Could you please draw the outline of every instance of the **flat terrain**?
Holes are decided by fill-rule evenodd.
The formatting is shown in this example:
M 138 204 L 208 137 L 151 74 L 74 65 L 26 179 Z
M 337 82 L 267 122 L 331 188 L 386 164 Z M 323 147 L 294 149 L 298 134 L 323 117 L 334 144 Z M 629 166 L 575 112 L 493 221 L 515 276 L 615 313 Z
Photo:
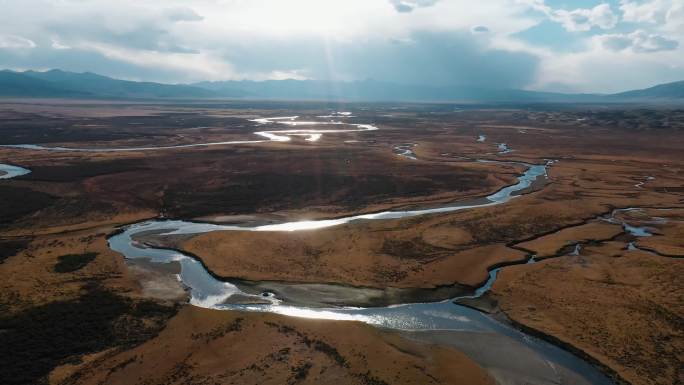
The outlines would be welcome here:
M 509 164 L 479 163 L 476 159 L 519 161 L 540 164 L 553 159 L 547 177 L 506 204 L 409 219 L 353 223 L 326 229 L 290 233 L 221 231 L 190 237 L 144 239 L 193 253 L 217 276 L 258 281 L 329 283 L 375 288 L 432 289 L 452 285 L 471 289 L 484 283 L 491 267 L 523 262 L 533 254 L 538 263 L 505 267 L 485 301 L 520 326 L 584 354 L 598 366 L 632 384 L 671 384 L 681 382 L 683 297 L 681 285 L 684 181 L 684 132 L 666 123 L 681 115 L 681 111 L 613 107 L 615 111 L 589 107 L 552 111 L 547 108 L 496 109 L 439 105 L 318 105 L 310 103 L 189 103 L 165 104 L 35 101 L 0 102 L 0 144 L 35 144 L 76 148 L 123 148 L 260 139 L 252 133 L 263 128 L 251 118 L 298 115 L 306 120 L 335 111 L 352 111 L 351 123 L 376 125 L 379 131 L 326 134 L 314 143 L 295 136 L 290 141 L 160 150 L 108 152 L 49 151 L 0 147 L 0 162 L 27 167 L 32 173 L 0 182 L 0 338 L 3 354 L 15 357 L 1 371 L 18 366 L 25 375 L 13 383 L 30 383 L 49 378 L 49 383 L 124 383 L 132 378 L 151 383 L 399 383 L 492 383 L 485 370 L 452 348 L 409 341 L 399 335 L 351 322 L 303 320 L 272 315 L 206 310 L 187 305 L 187 295 L 174 276 L 178 267 L 150 270 L 142 262 L 130 263 L 109 249 L 106 238 L 120 226 L 151 218 L 267 223 L 301 219 L 327 218 L 392 209 L 427 207 L 480 198 L 514 182 L 524 168 Z M 22 345 L 25 337 L 43 329 L 68 341 L 79 328 L 104 337 L 91 344 L 69 345 L 47 352 L 41 339 Z M 74 309 L 73 328 L 51 325 L 48 318 L 34 323 L 24 322 L 38 314 L 61 316 L 59 309 Z M 397 155 L 395 145 L 414 144 L 415 160 Z M 651 237 L 635 237 L 624 225 L 650 228 Z M 39 357 L 48 357 L 32 370 L 23 369 Z M 499 155 L 498 143 L 505 143 L 514 151 Z M 632 207 L 640 210 L 616 213 L 614 209 Z M 81 309 L 107 309 L 88 313 Z
M 494 384 L 486 372 L 464 355 L 452 349 L 436 347 L 406 340 L 395 334 L 381 331 L 370 326 L 354 322 L 313 321 L 267 314 L 227 312 L 187 307 L 177 315 L 157 337 L 131 350 L 121 352 L 113 351 L 87 357 L 80 365 L 66 365 L 55 370 L 50 377 L 53 382 L 127 384 L 131 383 L 162 384 L 213 383 L 232 384 L 429 384 Z
M 551 335 L 581 350 L 619 372 L 624 379 L 634 384 L 673 384 L 684 380 L 681 365 L 684 350 L 683 321 L 684 287 L 680 278 L 684 271 L 684 260 L 668 258 L 639 251 L 625 251 L 623 243 L 607 242 L 601 245 L 587 247 L 580 255 L 543 261 L 531 266 L 515 266 L 504 271 L 494 286 L 492 294 L 499 302 L 501 309 L 516 322 Z

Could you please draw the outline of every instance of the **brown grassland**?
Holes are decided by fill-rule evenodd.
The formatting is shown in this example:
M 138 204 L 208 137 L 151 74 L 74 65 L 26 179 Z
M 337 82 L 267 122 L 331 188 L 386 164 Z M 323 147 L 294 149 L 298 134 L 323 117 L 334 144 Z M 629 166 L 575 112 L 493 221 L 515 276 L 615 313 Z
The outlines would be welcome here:
M 480 198 L 514 182 L 521 166 L 474 162 L 474 158 L 539 163 L 552 160 L 547 179 L 503 205 L 398 220 L 358 222 L 332 228 L 291 233 L 221 231 L 170 240 L 166 245 L 194 253 L 217 276 L 258 281 L 333 283 L 375 288 L 434 288 L 451 284 L 473 289 L 484 282 L 491 267 L 523 261 L 534 253 L 539 262 L 506 267 L 485 299 L 518 327 L 590 356 L 633 384 L 675 384 L 684 382 L 684 289 L 681 278 L 684 268 L 684 131 L 662 123 L 681 111 L 628 109 L 599 113 L 588 109 L 455 109 L 445 106 L 407 106 L 399 110 L 383 105 L 349 106 L 357 115 L 350 122 L 377 124 L 379 131 L 324 135 L 320 142 L 259 143 L 153 151 L 93 152 L 28 150 L 0 147 L 0 161 L 32 169 L 30 174 L 0 182 L 0 346 L 5 360 L 0 373 L 24 373 L 6 383 L 225 383 L 492 384 L 485 370 L 456 349 L 407 340 L 395 333 L 354 322 L 312 321 L 275 315 L 206 310 L 187 305 L 185 292 L 165 274 L 153 278 L 109 249 L 106 237 L 122 225 L 156 217 L 222 221 L 248 218 L 259 221 L 324 218 L 391 209 L 431 206 Z M 127 147 L 254 139 L 255 117 L 289 115 L 315 116 L 328 108 L 324 105 L 273 102 L 250 105 L 223 103 L 150 104 L 31 101 L 0 102 L 0 144 L 35 144 L 71 147 Z M 635 238 L 620 225 L 601 219 L 616 208 L 644 208 L 616 215 L 633 225 L 648 225 L 654 236 Z M 414 142 L 417 161 L 396 156 L 392 146 Z M 506 143 L 515 151 L 497 155 L 496 143 Z M 79 335 L 90 336 L 89 343 L 75 343 Z M 488 136 L 486 142 L 475 142 L 480 133 Z

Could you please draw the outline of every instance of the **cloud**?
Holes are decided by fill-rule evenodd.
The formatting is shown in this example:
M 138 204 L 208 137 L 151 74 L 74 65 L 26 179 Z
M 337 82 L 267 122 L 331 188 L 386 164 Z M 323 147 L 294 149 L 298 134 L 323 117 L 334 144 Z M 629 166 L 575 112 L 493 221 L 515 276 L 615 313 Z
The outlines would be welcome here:
M 654 52 L 675 50 L 680 45 L 677 41 L 658 34 L 650 33 L 643 30 L 638 30 L 628 34 L 612 34 L 596 36 L 595 39 L 597 39 L 603 48 L 613 51 L 620 51 L 630 49 L 636 53 L 650 53 Z
M 35 48 L 36 46 L 35 42 L 29 39 L 20 36 L 12 35 L 0 35 L 0 49 L 26 49 Z
M 588 31 L 593 27 L 597 27 L 603 29 L 609 29 L 614 28 L 617 22 L 617 18 L 608 4 L 600 4 L 590 9 L 578 9 L 571 11 L 557 11 L 557 16 L 559 20 L 568 31 Z
M 680 34 L 684 33 L 684 1 L 678 0 L 648 0 L 644 1 L 620 0 L 620 7 L 623 21 L 641 24 L 641 28 L 647 26 L 662 30 Z
M 186 7 L 178 7 L 174 8 L 170 8 L 165 10 L 164 12 L 169 21 L 176 22 L 182 21 L 189 22 L 196 21 L 200 21 L 204 19 L 204 17 L 200 15 L 194 10 L 190 8 Z
M 230 58 L 238 73 L 256 69 L 265 73 L 262 63 L 276 62 L 285 69 L 308 68 L 307 75 L 314 79 L 347 80 L 370 78 L 374 80 L 407 84 L 423 84 L 439 86 L 477 86 L 495 88 L 518 88 L 527 86 L 534 80 L 538 64 L 538 58 L 531 54 L 490 48 L 487 35 L 475 39 L 469 30 L 452 32 L 416 32 L 401 41 L 382 38 L 352 42 L 303 43 L 299 42 L 286 43 L 267 52 L 261 49 L 253 50 L 258 56 L 240 54 Z
M 92 9 L 85 7 L 70 10 L 67 17 L 49 20 L 44 24 L 54 39 L 64 46 L 82 46 L 88 43 L 96 42 L 149 51 L 166 52 L 186 54 L 198 54 L 198 50 L 185 45 L 182 38 L 172 33 L 178 24 L 202 21 L 202 17 L 192 9 L 185 7 L 171 7 L 155 10 L 133 5 L 130 9 L 122 9 L 116 8 L 103 12 L 93 12 L 98 8 Z
M 61 67 L 66 70 L 101 72 L 106 75 L 172 82 L 211 79 L 317 78 L 353 80 L 371 78 L 409 83 L 429 82 L 442 85 L 480 81 L 490 84 L 497 78 L 504 84 L 522 85 L 533 76 L 535 59 L 530 54 L 488 49 L 489 42 L 470 32 L 471 27 L 495 17 L 497 31 L 517 30 L 530 26 L 531 20 L 513 18 L 517 9 L 501 6 L 511 0 L 494 0 L 476 8 L 457 1 L 403 0 L 397 4 L 422 11 L 403 15 L 386 2 L 371 2 L 364 0 L 325 2 L 318 0 L 295 0 L 286 3 L 279 0 L 221 1 L 217 0 L 197 0 L 190 3 L 180 0 L 110 1 L 98 0 L 36 0 L 31 4 L 17 0 L 3 0 L 7 5 L 0 16 L 0 33 L 14 31 L 35 40 L 39 47 L 31 56 L 0 55 L 0 67 L 43 68 Z M 482 76 L 476 61 L 483 57 L 512 57 L 511 65 L 503 60 L 498 71 L 492 62 L 486 68 L 487 76 Z M 37 7 L 45 11 L 37 14 L 33 11 Z M 474 58 L 461 58 L 459 52 Z
M 201 79 L 213 79 L 211 80 L 230 78 L 235 74 L 231 64 L 207 53 L 203 53 L 194 55 L 187 55 L 181 52 L 138 51 L 126 48 L 99 43 L 88 43 L 79 46 L 80 49 L 97 52 L 103 56 L 111 59 L 154 69 L 163 69 L 172 72 L 180 73 L 190 71 L 194 72 L 196 76 Z
M 51 47 L 54 49 L 63 50 L 67 49 L 71 49 L 72 47 L 61 43 L 58 39 L 52 39 Z
M 181 82 L 202 80 L 302 78 L 344 80 L 374 79 L 401 83 L 516 88 L 570 89 L 599 91 L 684 78 L 684 50 L 678 42 L 684 40 L 684 0 L 584 0 L 580 2 L 545 0 L 490 0 L 474 3 L 461 0 L 286 0 L 115 0 L 0 0 L 0 68 L 59 68 L 75 71 L 93 71 L 116 77 L 167 82 Z M 556 4 L 592 4 L 563 9 Z
M 598 36 L 597 39 L 604 48 L 611 51 L 620 51 L 628 48 L 632 46 L 633 42 L 631 38 L 627 35 L 615 34 L 607 35 Z
M 621 0 L 620 3 L 620 9 L 623 13 L 622 18 L 624 21 L 638 23 L 649 23 L 654 24 L 663 21 L 670 7 L 672 6 L 671 1 L 665 0 L 657 0 L 641 2 Z
M 676 32 L 680 34 L 684 34 L 684 1 L 673 2 L 673 4 L 668 10 L 665 19 L 665 24 L 662 28 L 667 31 Z
M 397 0 L 393 0 L 392 3 L 396 11 L 401 13 L 405 13 L 412 12 L 414 8 L 402 2 Z
M 424 7 L 429 7 L 434 5 L 440 0 L 390 0 L 390 2 L 397 12 L 403 13 L 407 13 L 412 12 L 415 8 Z
M 551 20 L 561 24 L 566 30 L 571 32 L 588 31 L 595 27 L 602 29 L 611 29 L 615 27 L 618 21 L 618 17 L 613 12 L 609 4 L 605 3 L 599 4 L 592 8 L 580 8 L 572 10 L 558 9 L 554 9 L 546 4 L 543 0 L 528 0 L 522 2 L 529 5 L 531 8 L 544 14 Z
M 546 85 L 557 85 L 552 89 L 560 89 L 564 86 L 568 91 L 579 92 L 593 92 L 610 93 L 650 87 L 657 84 L 676 81 L 684 79 L 684 62 L 681 50 L 667 51 L 661 51 L 648 54 L 637 53 L 630 49 L 615 51 L 599 48 L 591 51 L 572 53 L 550 57 L 542 61 L 542 68 L 538 82 L 535 88 L 544 89 Z

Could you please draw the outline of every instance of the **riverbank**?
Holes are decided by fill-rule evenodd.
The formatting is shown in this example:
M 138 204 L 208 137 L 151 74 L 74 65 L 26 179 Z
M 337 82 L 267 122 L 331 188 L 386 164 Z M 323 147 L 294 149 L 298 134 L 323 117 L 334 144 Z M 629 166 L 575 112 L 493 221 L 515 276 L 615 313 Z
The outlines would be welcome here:
M 371 223 L 378 220 L 409 218 L 490 206 L 505 203 L 518 191 L 529 187 L 535 179 L 546 174 L 546 168 L 532 165 L 519 179 L 519 183 L 505 188 L 488 196 L 487 200 L 476 205 L 452 206 L 401 212 L 389 212 L 357 217 L 303 222 L 290 222 L 257 226 L 250 228 L 203 223 L 176 221 L 153 221 L 136 224 L 111 237 L 109 242 L 112 249 L 130 258 L 148 258 L 157 263 L 173 261 L 180 263 L 179 280 L 189 288 L 191 304 L 203 307 L 230 310 L 248 310 L 260 312 L 269 312 L 316 319 L 356 320 L 383 327 L 404 330 L 442 330 L 431 322 L 443 323 L 446 330 L 460 330 L 462 322 L 470 322 L 490 332 L 496 340 L 512 338 L 513 349 L 523 351 L 530 349 L 535 351 L 534 357 L 543 358 L 543 362 L 553 361 L 564 374 L 556 373 L 565 381 L 574 377 L 573 383 L 610 383 L 584 363 L 571 355 L 542 342 L 523 339 L 512 330 L 468 309 L 456 307 L 449 302 L 416 304 L 391 307 L 360 309 L 315 309 L 290 305 L 287 290 L 301 286 L 297 284 L 282 284 L 280 290 L 265 292 L 259 297 L 257 293 L 246 293 L 238 280 L 216 280 L 216 274 L 208 269 L 204 261 L 198 257 L 165 247 L 163 240 L 166 235 L 185 240 L 187 235 L 228 231 L 242 234 L 264 232 L 273 236 L 278 231 L 288 234 L 307 233 L 315 229 L 317 233 L 322 229 Z M 303 294 L 340 295 L 339 286 L 320 285 L 309 285 L 324 289 Z M 486 354 L 486 361 L 480 363 L 488 365 L 491 371 L 501 366 L 501 360 Z M 259 298 L 258 302 L 253 300 L 244 306 L 250 296 Z M 340 305 L 345 305 L 344 299 L 336 299 Z M 472 344 L 458 347 L 473 349 Z M 515 368 L 526 371 L 519 363 Z M 230 299 L 238 297 L 238 304 Z M 484 287 L 492 286 L 490 281 Z M 541 378 L 535 375 L 535 382 Z
M 51 383 L 68 378 L 73 373 L 82 373 L 72 379 L 74 384 L 90 384 L 104 381 L 109 384 L 129 384 L 131 380 L 153 383 L 208 382 L 251 384 L 284 384 L 288 383 L 321 384 L 444 384 L 493 385 L 493 381 L 484 370 L 463 354 L 451 349 L 409 341 L 395 333 L 381 330 L 359 323 L 310 320 L 267 314 L 228 312 L 185 306 L 157 337 L 134 349 L 122 352 L 114 351 L 86 358 L 82 364 L 62 366 L 51 374 Z
M 108 152 L 63 152 L 0 148 L 2 159 L 32 170 L 31 174 L 1 182 L 0 195 L 6 202 L 25 202 L 3 206 L 1 257 L 0 309 L 11 315 L 53 304 L 88 302 L 88 287 L 95 284 L 119 296 L 162 304 L 187 302 L 224 309 L 216 322 L 205 327 L 183 317 L 183 321 L 207 334 L 230 326 L 236 314 L 263 317 L 254 311 L 281 312 L 271 317 L 321 324 L 332 317 L 330 333 L 353 333 L 345 320 L 360 320 L 369 330 L 400 329 L 407 344 L 460 350 L 500 383 L 604 383 L 597 371 L 582 360 L 475 311 L 446 301 L 363 309 L 320 309 L 321 301 L 351 304 L 360 290 L 365 306 L 440 299 L 426 295 L 441 287 L 477 287 L 487 280 L 490 267 L 525 261 L 528 253 L 539 253 L 538 258 L 564 257 L 502 269 L 526 270 L 568 258 L 577 264 L 549 270 L 550 280 L 517 280 L 512 293 L 532 293 L 529 300 L 550 307 L 543 312 L 564 317 L 563 311 L 574 311 L 567 320 L 590 323 L 586 337 L 581 328 L 553 329 L 562 323 L 548 316 L 538 330 L 562 346 L 570 343 L 616 371 L 630 370 L 647 378 L 652 368 L 628 351 L 634 337 L 646 349 L 667 349 L 678 336 L 668 332 L 662 318 L 645 318 L 641 311 L 681 318 L 677 304 L 664 300 L 668 282 L 678 276 L 650 274 L 655 264 L 649 259 L 622 258 L 623 249 L 653 250 L 651 257 L 679 256 L 681 229 L 671 223 L 639 239 L 621 234 L 620 224 L 597 220 L 616 207 L 674 207 L 681 199 L 684 166 L 680 160 L 684 136 L 668 128 L 641 130 L 611 125 L 610 121 L 594 127 L 573 118 L 582 111 L 486 110 L 419 109 L 364 105 L 354 110 L 353 124 L 373 123 L 378 131 L 293 135 L 291 141 L 144 151 Z M 66 109 L 42 103 L 5 111 L 18 125 L 0 125 L 4 142 L 85 148 L 164 146 L 249 138 L 259 127 L 251 118 L 296 115 L 314 117 L 331 115 L 302 106 L 268 110 L 220 105 L 130 105 L 113 107 L 73 105 Z M 76 351 L 68 362 L 85 361 L 68 369 L 77 376 L 149 375 L 151 365 L 165 365 L 178 383 L 217 375 L 213 368 L 230 367 L 243 357 L 230 346 L 246 349 L 269 330 L 256 328 L 257 334 L 249 332 L 217 345 L 186 344 L 169 337 L 146 336 L 156 358 L 130 354 L 110 365 L 108 360 L 137 346 L 112 344 L 112 350 Z M 109 248 L 105 239 L 116 227 L 146 218 L 209 221 L 228 225 L 275 226 L 263 232 L 220 231 L 195 237 L 141 235 L 136 240 L 149 246 L 193 249 L 206 265 L 188 257 L 164 264 L 144 259 L 126 260 Z M 546 180 L 519 191 L 522 195 L 502 205 L 409 218 L 349 223 L 332 228 L 290 233 L 275 232 L 283 222 L 335 218 L 392 210 L 433 208 L 464 200 L 479 205 L 485 195 L 513 182 L 523 168 L 516 165 L 472 162 L 481 158 L 537 164 L 556 159 Z M 610 272 L 629 271 L 611 282 L 601 273 L 585 277 L 577 273 L 596 270 L 585 262 L 594 247 L 619 242 L 606 255 Z M 261 359 L 277 351 L 261 345 L 258 355 L 247 355 L 241 368 L 260 367 L 243 371 L 242 382 L 264 380 Z M 365 369 L 373 377 L 392 384 L 384 368 L 400 371 L 393 363 L 377 359 L 346 374 L 351 380 Z M 601 310 L 595 301 L 609 308 L 604 318 L 626 327 L 659 329 L 659 333 L 624 337 L 619 326 L 601 324 L 603 318 L 582 314 Z M 539 306 L 529 307 L 524 295 L 509 308 L 514 322 L 539 319 Z M 433 374 L 449 367 L 424 354 L 409 362 L 425 368 L 442 383 L 450 380 Z M 97 327 L 135 327 L 138 319 L 123 312 Z M 297 356 L 275 378 L 287 381 L 293 367 L 305 370 L 307 361 Z M 551 291 L 544 298 L 539 284 L 572 292 L 579 287 L 592 288 L 584 297 Z M 382 342 L 375 342 L 353 352 L 369 357 Z M 193 289 L 178 282 L 178 276 L 209 284 Z M 85 314 L 76 314 L 70 324 L 77 330 L 89 321 Z M 602 348 L 624 353 L 620 359 L 593 354 Z M 649 219 L 631 212 L 619 214 L 646 226 Z M 408 297 L 377 293 L 424 288 Z M 312 359 L 312 374 L 328 356 Z M 226 289 L 244 292 L 225 302 Z M 305 299 L 292 303 L 277 303 L 278 297 Z M 191 357 L 210 358 L 211 369 Z M 668 295 L 676 299 L 678 288 L 671 283 Z M 514 152 L 498 154 L 499 142 Z M 634 111 L 645 119 L 668 112 L 653 114 Z M 615 303 L 592 295 L 609 297 L 617 292 Z M 598 373 L 598 379 L 582 377 L 581 373 Z M 343 351 L 332 338 L 323 342 Z M 40 343 L 25 348 L 39 354 Z M 170 378 L 149 378 L 153 382 L 170 382 Z M 431 382 L 408 373 L 417 383 Z M 236 284 L 214 280 L 218 274 Z M 50 324 L 44 332 L 62 329 Z M 614 291 L 594 289 L 602 284 Z M 155 307 L 140 310 L 145 316 Z M 192 331 L 176 329 L 186 336 Z
M 593 358 L 605 364 L 631 384 L 671 384 L 681 380 L 680 366 L 684 347 L 681 334 L 684 316 L 684 288 L 677 277 L 684 273 L 684 261 L 655 255 L 636 250 L 626 250 L 624 242 L 609 241 L 599 244 L 587 245 L 576 255 L 542 261 L 532 265 L 510 267 L 501 273 L 492 290 L 492 294 L 502 311 L 515 322 L 525 328 L 536 330 L 577 348 Z

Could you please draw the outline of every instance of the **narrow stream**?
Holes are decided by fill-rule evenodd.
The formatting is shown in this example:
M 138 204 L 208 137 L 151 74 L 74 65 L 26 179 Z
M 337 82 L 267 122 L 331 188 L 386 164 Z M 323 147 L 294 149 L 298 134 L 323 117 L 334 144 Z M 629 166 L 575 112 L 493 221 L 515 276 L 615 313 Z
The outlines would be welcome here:
M 627 250 L 638 250 L 649 254 L 663 257 L 678 258 L 684 258 L 682 255 L 666 254 L 659 253 L 657 250 L 639 246 L 639 238 L 646 238 L 654 236 L 657 232 L 657 228 L 654 228 L 653 225 L 661 225 L 670 222 L 678 222 L 678 221 L 661 217 L 650 217 L 647 219 L 636 219 L 632 221 L 639 224 L 632 224 L 629 219 L 620 218 L 620 213 L 640 212 L 644 210 L 667 211 L 672 210 L 668 208 L 653 208 L 631 207 L 630 208 L 614 209 L 609 214 L 599 218 L 599 219 L 609 223 L 620 225 L 628 235 L 632 235 L 633 239 L 627 243 Z
M 499 143 L 498 146 L 498 153 L 501 154 L 507 154 L 512 152 L 513 150 L 505 143 Z
M 417 157 L 414 151 L 416 144 L 412 143 L 405 143 L 407 144 L 402 144 L 394 146 L 393 151 L 398 156 L 412 160 L 417 160 Z

